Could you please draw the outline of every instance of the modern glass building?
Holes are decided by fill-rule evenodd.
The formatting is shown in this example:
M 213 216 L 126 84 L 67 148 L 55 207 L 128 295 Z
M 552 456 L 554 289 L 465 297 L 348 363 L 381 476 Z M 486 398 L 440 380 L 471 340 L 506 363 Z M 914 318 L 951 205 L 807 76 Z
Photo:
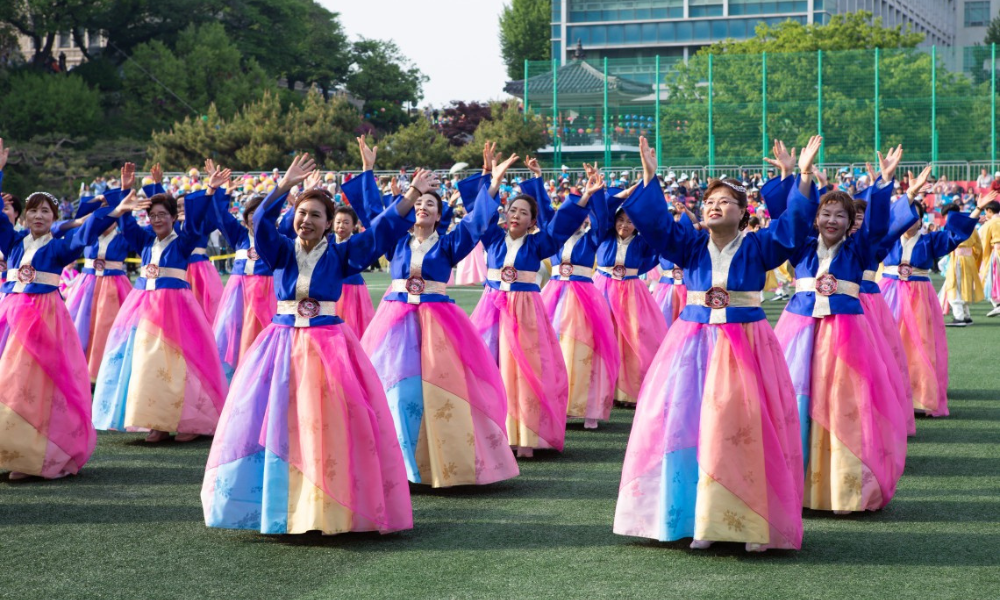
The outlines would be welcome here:
M 551 30 L 552 56 L 564 64 L 571 57 L 575 46 L 582 44 L 588 60 L 603 58 L 651 59 L 658 54 L 666 66 L 671 62 L 685 60 L 703 46 L 729 38 L 738 40 L 752 37 L 758 23 L 776 24 L 791 19 L 804 24 L 828 22 L 833 15 L 864 10 L 871 12 L 888 26 L 909 25 L 912 30 L 925 34 L 925 44 L 941 46 L 968 45 L 981 41 L 986 28 L 981 23 L 997 13 L 999 0 L 635 0 L 553 0 Z M 977 39 L 959 39 L 971 22 L 982 31 Z M 648 72 L 640 62 L 635 73 L 625 74 L 641 80 L 648 80 Z

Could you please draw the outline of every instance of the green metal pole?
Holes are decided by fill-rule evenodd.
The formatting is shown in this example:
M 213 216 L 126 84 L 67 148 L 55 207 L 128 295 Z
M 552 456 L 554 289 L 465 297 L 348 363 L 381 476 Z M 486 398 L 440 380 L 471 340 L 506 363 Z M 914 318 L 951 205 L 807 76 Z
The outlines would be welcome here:
M 817 99 L 817 134 L 822 137 L 823 135 L 823 75 L 822 77 L 823 70 L 822 59 L 823 55 L 822 50 L 817 50 L 817 90 L 818 94 Z M 821 146 L 819 154 L 819 165 L 825 164 L 825 144 Z
M 656 94 L 655 101 L 655 134 L 656 138 L 655 143 L 656 155 L 659 163 L 663 163 L 661 140 L 661 125 L 660 102 L 660 55 L 656 55 L 655 60 L 655 76 L 654 93 Z
M 708 117 L 707 121 L 708 125 L 708 155 L 709 177 L 714 176 L 715 154 L 713 119 L 713 59 L 714 55 L 709 54 L 708 59 Z
M 529 66 L 529 62 L 526 58 L 524 64 L 524 107 L 523 116 L 525 123 L 527 120 L 527 115 L 529 108 L 529 87 L 528 82 Z
M 766 156 L 768 151 L 767 116 L 767 53 L 763 51 L 762 56 L 762 157 Z M 762 165 L 766 165 L 766 162 L 762 161 Z
M 996 82 L 997 84 L 996 71 L 997 67 L 996 58 L 996 45 L 994 42 L 991 46 L 992 59 L 991 64 L 991 171 L 995 171 L 997 167 L 997 131 L 996 120 L 997 107 L 996 103 L 997 93 Z
M 937 88 L 936 84 L 937 66 L 936 44 L 932 48 L 932 94 L 931 117 L 931 122 L 932 164 L 935 165 L 934 171 L 936 175 L 936 164 L 938 160 L 938 134 L 936 124 L 937 102 Z
M 877 151 L 881 146 L 880 133 L 879 107 L 880 101 L 879 74 L 879 65 L 880 49 L 875 47 L 874 81 L 874 123 L 875 131 L 874 144 Z
M 554 57 L 551 64 L 552 66 L 553 90 L 553 122 L 555 135 L 553 139 L 554 153 L 554 168 L 558 170 L 561 164 L 561 124 L 558 117 L 557 68 L 557 61 Z
M 603 87 L 603 121 L 604 163 L 605 167 L 610 166 L 611 157 L 610 156 L 610 138 L 608 134 L 608 60 L 605 56 L 603 59 L 603 74 L 604 78 Z

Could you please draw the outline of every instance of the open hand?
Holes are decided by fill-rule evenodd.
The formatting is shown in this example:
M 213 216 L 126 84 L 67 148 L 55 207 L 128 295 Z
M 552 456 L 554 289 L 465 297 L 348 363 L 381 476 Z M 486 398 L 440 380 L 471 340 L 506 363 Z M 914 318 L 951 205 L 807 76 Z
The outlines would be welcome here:
M 378 146 L 369 147 L 366 142 L 365 135 L 357 138 L 359 149 L 362 159 L 362 165 L 363 171 L 373 170 L 376 160 Z

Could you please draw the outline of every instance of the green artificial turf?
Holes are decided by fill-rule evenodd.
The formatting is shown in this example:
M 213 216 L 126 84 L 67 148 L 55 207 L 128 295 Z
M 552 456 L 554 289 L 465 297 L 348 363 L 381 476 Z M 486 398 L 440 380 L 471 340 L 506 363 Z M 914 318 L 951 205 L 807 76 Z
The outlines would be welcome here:
M 633 412 L 615 408 L 610 423 L 586 432 L 579 421 L 569 424 L 565 452 L 522 461 L 520 478 L 480 488 L 433 491 L 413 488 L 414 530 L 385 536 L 373 534 L 274 536 L 204 527 L 199 492 L 210 441 L 148 446 L 139 434 L 99 433 L 97 452 L 79 477 L 56 481 L 0 482 L 0 598 L 88 598 L 462 598 L 1000 598 L 1000 386 L 996 377 L 1000 319 L 985 319 L 986 303 L 974 307 L 974 327 L 948 330 L 951 353 L 950 418 L 918 420 L 918 435 L 910 444 L 906 470 L 894 500 L 882 512 L 842 517 L 807 511 L 803 550 L 746 554 L 739 544 L 718 544 L 708 551 L 690 551 L 683 542 L 665 544 L 613 535 L 612 522 L 621 467 Z M 471 312 L 481 290 L 455 289 L 459 304 Z M 377 302 L 387 285 L 387 275 L 365 275 Z M 784 303 L 765 303 L 773 323 Z

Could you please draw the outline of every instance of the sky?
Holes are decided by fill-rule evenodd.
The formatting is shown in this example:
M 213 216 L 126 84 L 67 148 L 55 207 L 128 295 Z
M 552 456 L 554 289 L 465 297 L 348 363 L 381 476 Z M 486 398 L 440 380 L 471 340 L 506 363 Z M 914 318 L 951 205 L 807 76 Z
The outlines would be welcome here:
M 500 56 L 498 17 L 506 0 L 318 0 L 319 4 L 340 15 L 340 22 L 351 40 L 361 37 L 394 40 L 403 53 L 430 78 L 423 86 L 424 97 L 420 105 L 444 106 L 452 100 L 481 101 L 506 98 L 503 87 L 507 79 L 505 66 Z

